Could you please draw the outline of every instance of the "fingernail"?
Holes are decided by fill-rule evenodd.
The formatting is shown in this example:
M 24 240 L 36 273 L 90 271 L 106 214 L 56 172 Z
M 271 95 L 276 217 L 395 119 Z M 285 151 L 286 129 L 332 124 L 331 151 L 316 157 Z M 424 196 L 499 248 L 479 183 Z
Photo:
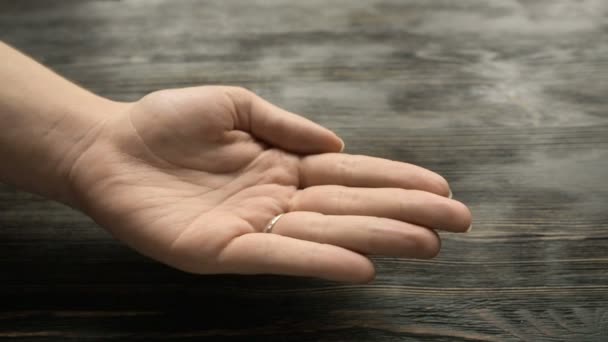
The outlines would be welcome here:
M 340 153 L 344 151 L 345 147 L 345 142 L 341 139 L 340 139 L 342 147 L 341 145 L 341 148 L 339 152 L 340 152 Z
M 449 191 L 448 198 L 451 199 L 453 198 L 453 194 L 451 189 L 449 189 Z
M 470 232 L 472 229 L 472 223 L 467 229 L 465 232 L 466 233 Z

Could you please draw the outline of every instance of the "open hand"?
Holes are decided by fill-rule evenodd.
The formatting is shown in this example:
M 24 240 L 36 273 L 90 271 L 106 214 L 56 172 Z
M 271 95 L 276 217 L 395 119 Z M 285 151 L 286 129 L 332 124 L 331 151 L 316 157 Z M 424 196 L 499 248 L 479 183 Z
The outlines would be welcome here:
M 70 172 L 80 208 L 119 239 L 142 253 L 162 262 L 188 272 L 201 273 L 279 274 L 317 277 L 341 281 L 364 282 L 374 278 L 374 267 L 365 255 L 369 254 L 423 258 L 435 257 L 441 246 L 435 229 L 464 233 L 471 224 L 471 213 L 462 203 L 447 198 L 450 191 L 447 183 L 441 176 L 417 166 L 383 159 L 340 153 L 344 144 L 334 133 L 301 117 L 278 108 L 242 88 L 209 86 L 154 92 L 136 102 L 122 105 L 122 111 L 110 114 L 99 125 L 94 143 L 82 154 Z M 272 218 L 283 213 L 270 234 L 262 232 Z

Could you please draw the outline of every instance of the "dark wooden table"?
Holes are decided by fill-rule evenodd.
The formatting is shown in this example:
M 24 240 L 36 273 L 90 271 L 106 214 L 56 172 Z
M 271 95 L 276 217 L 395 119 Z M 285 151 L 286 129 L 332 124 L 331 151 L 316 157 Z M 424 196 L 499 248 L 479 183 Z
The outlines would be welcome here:
M 347 152 L 367 154 L 416 163 L 442 173 L 451 182 L 456 198 L 470 205 L 474 214 L 474 230 L 468 235 L 445 234 L 442 254 L 431 262 L 377 257 L 378 277 L 372 284 L 357 286 L 275 276 L 199 276 L 184 274 L 149 260 L 122 246 L 86 217 L 63 206 L 4 186 L 0 187 L 0 338 L 31 340 L 179 340 L 282 341 L 608 341 L 608 1 L 570 1 L 396 1 L 172 1 L 168 0 L 90 1 L 5 1 L 0 2 L 0 37 L 86 87 L 114 99 L 133 100 L 155 89 L 217 83 L 246 86 L 276 103 L 330 127 L 346 138 Z

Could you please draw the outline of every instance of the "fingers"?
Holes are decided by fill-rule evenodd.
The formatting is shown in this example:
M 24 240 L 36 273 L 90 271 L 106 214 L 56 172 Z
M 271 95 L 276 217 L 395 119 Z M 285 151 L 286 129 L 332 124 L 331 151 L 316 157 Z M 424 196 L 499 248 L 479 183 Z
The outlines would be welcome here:
M 307 154 L 329 152 L 340 152 L 344 145 L 341 139 L 333 132 L 305 118 L 282 109 L 268 102 L 251 92 L 242 88 L 234 87 L 223 87 L 224 91 L 232 100 L 235 105 L 236 116 L 235 129 L 247 131 L 259 139 L 294 153 Z
M 312 155 L 302 158 L 300 168 L 302 183 L 300 187 L 304 188 L 309 186 L 334 184 L 352 187 L 387 188 L 398 188 L 424 190 L 447 197 L 450 193 L 449 185 L 445 179 L 432 171 L 410 164 L 378 158 L 365 156 L 333 153 L 326 154 Z
M 336 246 L 301 240 L 275 234 L 257 233 L 252 233 L 239 236 L 230 242 L 222 251 L 218 257 L 218 265 L 224 272 L 244 274 L 274 274 L 316 277 L 336 281 L 363 283 L 373 280 L 375 273 L 374 267 L 370 260 L 359 254 Z
M 331 185 L 309 187 L 298 192 L 291 201 L 289 211 L 306 211 L 317 212 L 330 215 L 351 215 L 384 217 L 434 229 L 438 229 L 455 232 L 466 232 L 471 224 L 471 213 L 465 205 L 457 201 L 423 191 L 391 188 L 353 188 Z
M 436 233 L 426 228 L 403 222 L 384 218 L 361 216 L 345 216 L 326 215 L 310 212 L 291 212 L 282 216 L 273 227 L 272 233 L 299 239 L 338 246 L 365 254 L 382 255 L 415 258 L 432 258 L 438 254 L 440 249 L 440 240 Z

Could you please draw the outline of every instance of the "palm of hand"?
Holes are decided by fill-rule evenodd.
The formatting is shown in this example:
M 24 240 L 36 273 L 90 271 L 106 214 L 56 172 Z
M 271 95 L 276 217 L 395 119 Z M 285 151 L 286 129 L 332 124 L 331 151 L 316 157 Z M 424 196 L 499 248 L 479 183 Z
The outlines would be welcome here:
M 377 237 L 374 244 L 364 237 L 349 238 L 326 232 L 329 220 L 314 212 L 343 215 L 379 214 L 390 217 L 370 228 L 378 233 L 378 224 L 404 224 L 398 214 L 387 214 L 381 209 L 370 212 L 347 195 L 341 185 L 366 186 L 365 182 L 378 186 L 397 185 L 394 180 L 379 180 L 378 175 L 366 175 L 367 167 L 350 163 L 359 173 L 338 168 L 341 173 L 332 175 L 336 168 L 327 162 L 329 155 L 318 154 L 307 156 L 291 153 L 286 150 L 302 153 L 339 152 L 341 142 L 332 133 L 294 115 L 283 111 L 241 89 L 218 87 L 203 87 L 153 93 L 127 108 L 125 112 L 106 121 L 98 142 L 88 150 L 75 167 L 85 211 L 118 238 L 144 254 L 186 271 L 200 273 L 274 273 L 317 276 L 337 280 L 365 281 L 373 277 L 373 267 L 366 258 L 342 247 L 369 252 L 391 251 L 405 246 L 391 246 Z M 435 243 L 436 237 L 427 228 L 406 234 L 389 229 L 385 239 L 394 239 L 395 235 L 414 242 L 414 249 L 424 249 L 424 243 Z M 260 233 L 267 222 L 277 214 L 287 213 L 283 235 Z M 445 194 L 440 179 L 418 176 L 419 188 Z M 323 226 L 324 233 L 305 231 L 307 225 Z M 456 232 L 468 223 L 466 217 L 455 225 Z M 351 225 L 363 216 L 343 216 L 338 219 L 350 218 Z M 415 223 L 424 225 L 424 219 L 414 218 Z M 336 203 L 343 200 L 348 196 L 348 205 Z

